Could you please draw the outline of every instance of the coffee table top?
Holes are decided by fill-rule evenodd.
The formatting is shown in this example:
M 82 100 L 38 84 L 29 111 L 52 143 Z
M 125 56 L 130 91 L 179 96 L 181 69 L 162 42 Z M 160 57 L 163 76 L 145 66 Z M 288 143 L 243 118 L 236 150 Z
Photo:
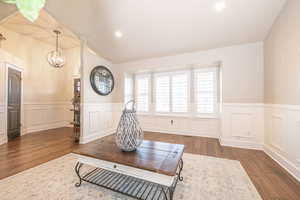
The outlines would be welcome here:
M 93 142 L 87 144 L 81 145 L 78 149 L 73 151 L 73 153 L 97 159 L 111 162 L 133 167 L 154 172 L 170 176 L 174 176 L 178 167 L 181 158 L 183 154 L 184 149 L 184 145 L 180 144 L 173 144 L 154 141 L 144 140 L 140 147 L 134 152 L 124 152 L 119 149 L 116 144 L 114 140 L 104 139 Z

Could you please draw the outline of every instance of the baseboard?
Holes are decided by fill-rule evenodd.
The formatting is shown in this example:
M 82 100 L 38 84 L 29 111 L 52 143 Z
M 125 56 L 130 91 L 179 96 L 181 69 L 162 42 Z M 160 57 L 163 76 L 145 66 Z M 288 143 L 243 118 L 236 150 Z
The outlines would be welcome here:
M 106 130 L 99 133 L 95 133 L 91 135 L 84 137 L 80 137 L 80 142 L 78 143 L 82 144 L 85 144 L 101 138 L 115 133 L 116 131 L 116 129 L 108 129 L 110 130 Z
M 283 156 L 278 153 L 271 147 L 267 145 L 264 145 L 264 152 L 268 155 L 282 167 L 290 174 L 296 179 L 300 182 L 300 168 L 296 166 Z
M 178 135 L 191 136 L 202 137 L 213 138 L 217 139 L 219 138 L 218 136 L 214 136 L 206 134 L 195 134 L 190 132 L 178 131 L 173 131 L 161 130 L 148 128 L 144 128 L 143 131 L 146 132 L 162 133 L 167 134 L 173 134 Z
M 37 125 L 35 126 L 30 127 L 26 127 L 26 134 L 34 132 L 42 131 L 52 129 L 58 128 L 65 127 L 70 123 L 66 121 L 62 121 L 60 122 L 56 122 L 48 124 Z
M 245 141 L 241 141 L 226 139 L 220 138 L 219 140 L 221 145 L 224 146 L 234 147 L 239 148 L 250 149 L 259 150 L 263 150 L 263 144 L 250 142 Z

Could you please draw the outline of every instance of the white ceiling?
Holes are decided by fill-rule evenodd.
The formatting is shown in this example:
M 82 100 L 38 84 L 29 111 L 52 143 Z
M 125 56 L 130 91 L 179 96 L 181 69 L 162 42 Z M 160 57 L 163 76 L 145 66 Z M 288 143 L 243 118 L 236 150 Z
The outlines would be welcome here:
M 115 63 L 123 62 L 147 58 L 163 56 L 208 49 L 244 43 L 260 41 L 264 39 L 276 17 L 282 8 L 286 0 L 224 0 L 226 4 L 226 9 L 220 13 L 215 12 L 215 4 L 223 0 L 220 0 L 135 0 L 48 0 L 46 10 L 59 21 L 64 24 L 76 33 L 85 37 L 88 41 L 90 47 L 104 57 Z M 118 39 L 114 35 L 115 30 L 119 30 L 123 33 L 123 37 Z

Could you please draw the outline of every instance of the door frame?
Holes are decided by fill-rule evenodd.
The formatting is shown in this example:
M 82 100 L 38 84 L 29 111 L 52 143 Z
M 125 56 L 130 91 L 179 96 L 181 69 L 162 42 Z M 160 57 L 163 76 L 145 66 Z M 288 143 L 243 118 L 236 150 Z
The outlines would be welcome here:
M 24 69 L 14 64 L 8 63 L 9 62 L 4 62 L 5 72 L 5 84 L 4 88 L 5 92 L 5 96 L 4 113 L 5 124 L 4 126 L 5 130 L 4 133 L 6 137 L 6 144 L 8 141 L 7 125 L 8 121 L 7 122 L 8 115 L 7 109 L 8 111 L 8 70 L 9 68 L 17 71 L 21 73 L 21 94 L 20 113 L 20 118 L 21 123 L 20 132 L 20 136 L 24 135 L 25 133 L 23 120 L 24 120 L 23 114 L 24 116 L 23 99 L 23 75 Z

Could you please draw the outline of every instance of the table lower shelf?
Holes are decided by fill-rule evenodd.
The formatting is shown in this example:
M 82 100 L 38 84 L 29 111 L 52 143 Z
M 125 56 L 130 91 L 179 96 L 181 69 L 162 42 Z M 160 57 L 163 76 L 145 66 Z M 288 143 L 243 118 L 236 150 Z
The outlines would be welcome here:
M 79 178 L 79 183 L 76 183 L 76 187 L 80 186 L 82 181 L 97 185 L 128 196 L 141 200 L 169 200 L 173 199 L 173 194 L 177 184 L 178 180 L 182 180 L 180 176 L 176 176 L 172 185 L 169 187 L 147 181 L 126 175 L 114 172 L 99 168 L 94 168 L 90 170 L 82 175 L 79 174 L 79 171 L 83 164 L 78 162 L 76 165 L 75 170 Z

